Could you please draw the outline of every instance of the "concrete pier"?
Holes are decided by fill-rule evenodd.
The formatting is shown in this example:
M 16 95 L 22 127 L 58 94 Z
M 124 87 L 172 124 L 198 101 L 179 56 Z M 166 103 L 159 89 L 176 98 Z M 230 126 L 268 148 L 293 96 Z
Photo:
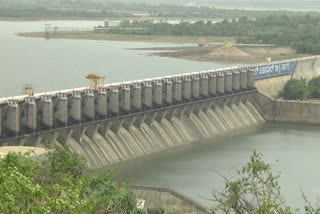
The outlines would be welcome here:
M 145 110 L 146 109 L 150 109 L 152 106 L 152 101 L 153 103 L 152 97 L 153 93 L 152 95 L 152 82 L 148 81 L 146 81 L 145 83 L 144 81 L 142 88 L 143 86 L 142 91 L 142 104 Z
M 137 83 L 133 83 L 131 87 L 131 106 L 132 104 L 131 109 L 133 112 L 140 111 L 142 107 L 142 93 L 141 84 Z
M 54 109 L 54 120 L 58 121 L 56 122 L 58 123 L 62 123 L 62 125 L 66 126 L 68 123 L 68 94 L 64 93 L 60 93 L 57 95 L 56 102 Z
M 95 116 L 95 95 L 93 90 L 85 90 L 84 94 L 83 95 L 83 118 L 86 118 L 88 120 L 94 120 Z
M 41 124 L 49 128 L 52 128 L 53 126 L 53 107 L 52 96 L 48 95 L 50 96 L 43 96 L 42 99 L 40 110 L 39 110 L 41 114 L 40 117 Z
M 232 74 L 229 70 L 229 72 L 225 74 L 225 84 L 224 82 L 225 86 L 225 91 L 228 93 L 232 93 L 233 89 L 232 76 Z
M 192 78 L 191 90 L 192 94 L 192 98 L 194 99 L 198 99 L 200 95 L 200 78 L 199 74 L 194 74 L 190 77 Z
M 173 99 L 175 103 L 180 103 L 182 98 L 182 85 L 181 78 L 179 77 L 174 77 L 173 80 Z
M 162 97 L 162 80 L 158 79 L 160 80 L 155 80 L 153 84 L 152 96 L 153 100 L 153 105 L 156 107 L 161 107 L 162 105 L 163 98 Z
M 108 99 L 108 113 L 110 116 L 114 116 L 119 114 L 119 92 L 118 87 L 113 87 L 113 85 L 110 89 Z
M 6 112 L 4 116 L 3 122 L 3 126 L 9 130 L 9 132 L 10 132 L 15 135 L 18 135 L 20 131 L 20 125 L 19 112 L 19 108 L 18 101 L 16 100 L 9 100 L 8 103 L 7 107 L 5 110 Z
M 130 85 L 122 85 L 122 87 L 120 91 L 120 97 L 119 104 L 121 112 L 119 113 L 129 113 L 131 109 L 131 94 Z
M 233 71 L 232 78 L 233 90 L 238 91 L 240 90 L 240 75 L 239 71 Z
M 247 73 L 248 77 L 247 75 L 247 84 L 248 88 L 252 89 L 255 88 L 255 71 L 253 69 L 249 69 Z
M 205 74 L 200 74 L 200 95 L 203 97 L 207 97 L 209 94 L 209 89 L 208 74 L 204 73 Z
M 172 94 L 172 79 L 170 78 L 165 78 L 163 81 L 163 101 L 164 105 L 168 105 L 172 104 L 173 99 Z
M 240 72 L 240 88 L 243 89 L 247 89 L 248 85 L 247 84 L 247 77 L 248 79 L 247 71 L 244 69 L 243 68 Z
M 106 117 L 107 115 L 108 108 L 107 107 L 107 93 L 106 89 L 99 89 L 98 92 L 95 103 L 96 103 L 95 108 L 96 113 L 101 117 Z
M 217 92 L 220 94 L 224 94 L 225 90 L 225 74 L 220 72 L 217 76 Z
M 25 109 L 22 115 L 23 115 L 23 118 L 21 118 L 21 122 L 22 126 L 24 126 L 32 132 L 37 130 L 37 113 L 36 100 L 32 97 L 25 100 Z
M 69 112 L 68 112 L 72 120 L 74 120 L 76 122 L 81 122 L 82 116 L 82 101 L 81 92 L 79 91 L 74 91 L 71 96 L 70 99 L 70 103 L 68 109 L 69 107 Z
M 189 75 L 185 75 L 184 77 L 183 75 L 182 82 L 182 96 L 183 100 L 188 101 L 191 99 L 191 77 Z
M 209 93 L 211 96 L 215 96 L 217 93 L 217 74 L 213 72 L 211 72 L 207 75 L 209 75 L 208 83 Z

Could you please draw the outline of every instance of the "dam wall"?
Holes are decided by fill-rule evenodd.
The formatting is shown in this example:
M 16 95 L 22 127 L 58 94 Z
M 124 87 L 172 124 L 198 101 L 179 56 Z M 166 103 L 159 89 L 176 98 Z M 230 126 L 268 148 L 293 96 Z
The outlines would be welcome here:
M 320 102 L 310 101 L 293 101 L 277 100 L 276 102 L 275 113 L 275 121 L 280 122 L 290 122 L 294 123 L 313 124 L 320 124 Z
M 269 95 L 275 95 L 289 78 L 311 78 L 319 74 L 320 63 L 318 57 L 310 57 L 296 60 L 277 62 L 249 67 L 236 67 L 155 78 L 133 81 L 109 84 L 96 88 L 81 88 L 36 94 L 32 96 L 20 96 L 0 99 L 0 142 L 2 146 L 41 146 L 53 144 L 63 145 L 67 144 L 75 151 L 81 154 L 87 159 L 90 166 L 99 167 L 142 156 L 199 140 L 227 133 L 237 129 L 256 126 L 266 121 L 299 122 L 310 121 L 315 124 L 318 118 L 311 115 L 317 113 L 317 104 L 307 107 L 302 103 L 294 103 L 276 100 Z M 257 92 L 256 85 L 261 91 Z
M 314 124 L 320 124 L 320 101 L 293 101 L 289 100 L 275 99 L 261 92 L 257 92 L 253 95 L 254 99 L 252 101 L 255 106 L 257 106 L 258 111 L 261 112 L 265 119 L 270 122 L 285 122 L 291 123 Z
M 160 151 L 180 145 L 190 143 L 200 139 L 220 135 L 241 128 L 257 125 L 264 122 L 264 118 L 252 103 L 252 93 L 256 92 L 254 80 L 254 70 L 250 67 L 245 68 L 233 68 L 208 71 L 127 82 L 106 85 L 100 88 L 92 89 L 85 88 L 40 94 L 29 97 L 23 96 L 0 100 L 0 141 L 3 146 L 21 145 L 26 146 L 41 146 L 51 144 L 68 144 L 75 151 L 83 155 L 92 167 L 98 167 Z
M 268 64 L 262 65 L 258 65 L 255 67 L 261 67 L 260 71 L 256 70 L 256 79 L 255 83 L 258 90 L 273 97 L 279 97 L 279 93 L 281 93 L 286 82 L 292 78 L 297 79 L 303 78 L 304 79 L 309 80 L 315 77 L 320 75 L 320 56 L 311 56 L 313 57 L 308 57 L 278 62 L 273 62 Z M 257 77 L 257 72 L 261 72 L 263 78 L 259 79 Z M 296 62 L 293 68 L 289 68 L 291 63 Z M 265 75 L 263 74 L 272 73 L 274 74 L 271 76 Z M 280 72 L 282 66 L 283 70 L 289 72 Z

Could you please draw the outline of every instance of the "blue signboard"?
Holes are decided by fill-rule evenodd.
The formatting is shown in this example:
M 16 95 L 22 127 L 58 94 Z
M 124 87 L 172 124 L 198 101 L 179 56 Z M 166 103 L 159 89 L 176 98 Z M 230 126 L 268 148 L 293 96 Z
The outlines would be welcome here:
M 291 74 L 294 70 L 297 64 L 297 61 L 289 61 L 291 62 L 286 62 L 271 64 L 261 65 L 256 67 L 255 70 L 255 79 L 261 79 L 276 76 L 282 75 L 286 75 Z

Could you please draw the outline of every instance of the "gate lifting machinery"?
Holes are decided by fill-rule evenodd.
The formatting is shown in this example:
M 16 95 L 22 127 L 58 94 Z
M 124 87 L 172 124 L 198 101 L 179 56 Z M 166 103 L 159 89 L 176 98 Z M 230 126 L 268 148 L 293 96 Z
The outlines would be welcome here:
M 105 77 L 101 76 L 97 76 L 96 74 L 89 74 L 86 76 L 86 80 L 87 78 L 90 82 L 89 89 L 96 89 L 100 87 L 103 87 L 104 83 Z

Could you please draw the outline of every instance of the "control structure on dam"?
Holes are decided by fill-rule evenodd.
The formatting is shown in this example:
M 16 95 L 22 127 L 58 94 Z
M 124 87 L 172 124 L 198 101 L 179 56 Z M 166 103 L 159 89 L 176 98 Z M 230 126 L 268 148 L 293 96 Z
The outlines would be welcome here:
M 251 91 L 255 89 L 255 72 L 253 67 L 247 67 L 243 68 L 232 68 L 224 70 L 217 70 L 207 71 L 149 79 L 107 85 L 94 89 L 81 88 L 76 90 L 66 90 L 58 92 L 49 92 L 45 94 L 36 94 L 33 96 L 21 96 L 8 99 L 0 99 L 0 138 L 1 142 L 13 139 L 40 134 L 44 132 L 76 127 L 77 126 L 123 118 L 130 116 L 144 114 L 150 112 L 184 106 L 194 103 L 199 103 L 220 97 Z

